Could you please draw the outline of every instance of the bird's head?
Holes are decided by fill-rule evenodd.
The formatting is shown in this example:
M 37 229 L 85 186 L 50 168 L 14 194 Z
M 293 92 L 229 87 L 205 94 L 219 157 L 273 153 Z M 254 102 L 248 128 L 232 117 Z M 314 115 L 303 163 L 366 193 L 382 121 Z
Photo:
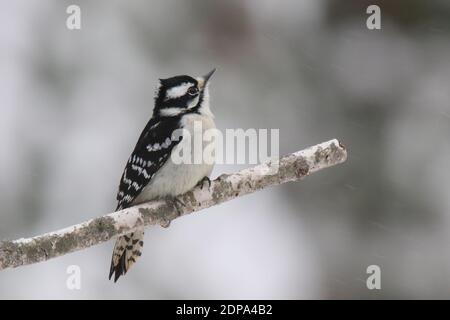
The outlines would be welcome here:
M 187 113 L 198 113 L 212 116 L 209 106 L 209 94 L 208 87 L 210 78 L 216 69 L 210 70 L 210 72 L 203 76 L 195 77 L 184 75 L 159 80 L 159 85 L 156 90 L 155 97 L 155 101 L 154 116 L 161 117 L 172 117 Z

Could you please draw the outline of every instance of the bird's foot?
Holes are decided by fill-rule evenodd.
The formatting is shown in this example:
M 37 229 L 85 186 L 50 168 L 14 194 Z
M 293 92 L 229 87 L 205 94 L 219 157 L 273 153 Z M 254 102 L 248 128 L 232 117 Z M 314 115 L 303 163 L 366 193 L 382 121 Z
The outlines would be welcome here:
M 182 209 L 185 205 L 178 197 L 168 196 L 165 199 L 167 203 L 168 203 L 175 208 L 178 214 L 178 216 L 181 216 L 183 212 Z
M 206 176 L 200 180 L 198 184 L 198 187 L 199 185 L 202 191 L 205 184 L 206 182 L 208 185 L 208 191 L 210 190 L 211 184 L 212 183 L 209 177 L 207 176 Z

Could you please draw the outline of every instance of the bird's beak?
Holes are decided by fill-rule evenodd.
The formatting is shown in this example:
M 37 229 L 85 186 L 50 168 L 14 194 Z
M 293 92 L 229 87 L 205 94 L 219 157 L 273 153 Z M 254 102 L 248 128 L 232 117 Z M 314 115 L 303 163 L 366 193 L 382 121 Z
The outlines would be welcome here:
M 205 75 L 201 77 L 198 78 L 198 81 L 201 89 L 203 89 L 208 84 L 209 80 L 216 70 L 216 68 L 213 69 Z

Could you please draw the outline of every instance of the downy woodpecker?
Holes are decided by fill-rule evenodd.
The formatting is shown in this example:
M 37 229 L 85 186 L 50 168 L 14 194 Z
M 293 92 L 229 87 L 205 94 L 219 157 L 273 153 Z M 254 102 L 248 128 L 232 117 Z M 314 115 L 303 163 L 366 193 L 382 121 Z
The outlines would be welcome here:
M 172 153 L 183 147 L 183 143 L 191 143 L 195 135 L 202 134 L 206 130 L 215 128 L 214 117 L 210 109 L 208 86 L 210 78 L 216 69 L 201 77 L 177 76 L 160 80 L 155 95 L 155 103 L 152 117 L 148 122 L 141 134 L 133 151 L 129 158 L 122 175 L 117 196 L 118 203 L 116 211 L 144 202 L 155 199 L 175 197 L 188 191 L 205 178 L 208 179 L 214 164 L 202 162 L 198 163 L 179 163 L 172 160 Z M 142 253 L 144 230 L 140 229 L 128 234 L 118 237 L 113 252 L 110 270 L 109 279 L 114 275 L 115 283 L 120 276 L 125 274 Z M 192 139 L 183 139 L 183 135 L 174 139 L 173 132 L 178 129 L 183 129 L 189 133 Z M 188 148 L 194 152 L 203 152 L 202 148 Z M 194 130 L 195 124 L 201 123 L 201 130 Z M 199 159 L 203 159 L 202 154 Z

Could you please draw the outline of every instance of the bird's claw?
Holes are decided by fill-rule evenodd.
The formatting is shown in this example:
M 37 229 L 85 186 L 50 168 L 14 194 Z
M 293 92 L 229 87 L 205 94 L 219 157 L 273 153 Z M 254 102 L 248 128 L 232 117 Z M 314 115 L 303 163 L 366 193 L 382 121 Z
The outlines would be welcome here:
M 200 184 L 200 188 L 202 191 L 205 183 L 205 182 L 208 183 L 208 190 L 210 189 L 211 185 L 211 181 L 209 177 L 207 176 L 205 176 L 201 181 L 200 179 L 199 186 Z
M 179 216 L 181 216 L 183 211 L 182 212 L 182 207 L 186 206 L 185 205 L 178 197 L 166 197 L 166 201 L 175 208 Z

